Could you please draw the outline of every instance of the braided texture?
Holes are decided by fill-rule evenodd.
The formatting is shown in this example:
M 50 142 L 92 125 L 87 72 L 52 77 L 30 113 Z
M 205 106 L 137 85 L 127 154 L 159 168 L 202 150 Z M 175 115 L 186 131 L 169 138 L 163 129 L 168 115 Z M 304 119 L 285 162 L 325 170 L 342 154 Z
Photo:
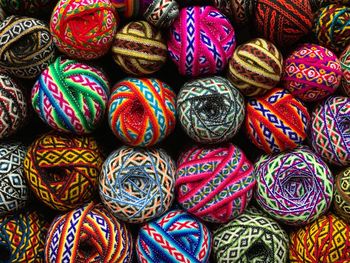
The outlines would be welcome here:
M 340 60 L 342 72 L 343 72 L 343 78 L 342 76 L 341 87 L 343 92 L 346 96 L 350 97 L 350 45 L 347 46 L 347 47 L 340 56 L 339 60 Z
M 154 0 L 149 6 L 143 15 L 143 16 L 149 23 L 158 28 L 167 28 L 171 26 L 171 25 L 178 16 L 179 14 L 179 6 L 175 0 Z
M 334 198 L 333 200 L 335 211 L 338 215 L 348 223 L 350 223 L 350 168 L 348 168 L 343 171 L 337 174 L 336 179 L 335 177 L 334 192 Z
M 42 15 L 42 13 L 49 13 L 46 11 L 50 10 L 53 5 L 53 4 L 58 1 L 46 0 L 24 0 L 26 1 L 20 0 L 0 0 L 0 5 L 4 10 L 7 14 L 21 15 L 32 16 Z
M 256 0 L 229 0 L 230 6 L 231 11 L 230 13 L 232 16 L 234 22 L 238 25 L 247 25 L 250 21 L 252 18 L 253 14 L 255 10 Z M 224 0 L 213 0 L 216 1 L 226 1 Z

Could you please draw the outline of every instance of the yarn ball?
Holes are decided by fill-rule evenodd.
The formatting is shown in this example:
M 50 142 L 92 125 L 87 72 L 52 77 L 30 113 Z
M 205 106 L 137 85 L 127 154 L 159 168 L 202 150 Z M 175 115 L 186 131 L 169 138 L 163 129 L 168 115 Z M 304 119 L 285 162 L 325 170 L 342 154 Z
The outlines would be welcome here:
M 43 21 L 33 18 L 14 16 L 8 16 L 0 25 L 0 67 L 1 71 L 20 78 L 36 78 L 47 66 L 55 60 L 55 53 L 54 44 L 48 27 Z
M 175 94 L 167 84 L 154 78 L 126 78 L 115 85 L 108 104 L 108 119 L 110 127 L 116 136 L 121 140 L 130 145 L 137 146 L 151 146 L 159 142 L 169 135 L 174 129 L 176 120 L 175 101 Z
M 171 25 L 178 16 L 179 14 L 179 6 L 175 0 L 153 0 L 144 13 L 143 16 L 149 23 L 156 27 L 161 28 L 167 28 L 171 26 Z
M 242 150 L 231 144 L 225 146 L 210 148 L 203 148 L 195 147 L 183 153 L 178 162 L 178 167 L 176 173 L 176 183 L 175 185 L 177 201 L 186 211 L 205 221 L 216 223 L 225 223 L 235 218 L 243 212 L 252 198 L 253 190 L 256 183 L 253 164 L 247 158 Z
M 233 263 L 238 262 L 257 262 L 286 263 L 288 258 L 288 248 L 289 242 L 287 233 L 278 225 L 278 223 L 266 216 L 254 207 L 249 207 L 240 216 L 226 224 L 222 225 L 213 232 L 213 251 L 214 257 L 217 263 L 222 263 L 229 262 Z
M 8 76 L 0 73 L 0 139 L 7 137 L 15 133 L 23 126 L 25 121 L 27 117 L 27 102 L 25 97 L 20 87 L 16 84 L 14 80 Z
M 136 243 L 136 253 L 139 262 L 157 263 L 160 262 L 189 262 L 204 263 L 208 262 L 212 243 L 212 236 L 208 228 L 195 217 L 181 210 L 177 209 L 168 212 L 161 217 L 142 226 L 139 231 Z
M 163 151 L 159 149 L 151 149 L 133 148 L 124 146 L 110 154 L 110 156 L 104 162 L 99 180 L 99 190 L 100 196 L 104 204 L 118 219 L 131 223 L 141 223 L 152 219 L 158 217 L 168 210 L 172 204 L 174 199 L 175 173 L 176 171 L 175 164 L 170 157 Z
M 180 74 L 192 77 L 203 75 L 217 74 L 223 70 L 232 54 L 236 45 L 235 32 L 229 20 L 216 9 L 210 6 L 201 7 L 197 6 L 193 6 L 181 9 L 178 17 L 170 28 L 170 32 L 168 42 L 168 49 L 170 57 L 177 66 Z
M 307 131 L 310 119 L 310 116 L 305 106 L 298 100 L 285 90 L 279 88 L 275 88 L 268 92 L 265 96 L 257 98 L 250 99 L 247 104 L 246 125 L 246 130 L 249 137 L 253 144 L 267 153 L 275 153 L 295 148 L 302 143 L 307 136 Z
M 255 21 L 257 32 L 266 39 L 271 41 L 279 47 L 284 47 L 291 46 L 309 33 L 313 25 L 313 14 L 311 9 L 310 0 L 257 0 L 255 12 Z
M 102 204 L 89 203 L 66 213 L 55 218 L 49 229 L 45 245 L 45 261 L 53 263 L 70 262 L 94 262 L 127 263 L 131 262 L 133 245 L 131 234 L 125 225 L 112 216 Z
M 313 153 L 309 148 L 303 147 L 298 148 L 287 152 L 274 155 L 264 155 L 259 158 L 255 165 L 255 173 L 257 181 L 257 186 L 255 192 L 256 200 L 261 207 L 266 212 L 272 217 L 288 225 L 303 225 L 311 222 L 327 211 L 331 203 L 333 194 L 333 183 L 334 179 L 330 170 L 320 157 Z
M 251 0 L 211 0 L 211 1 L 215 7 L 219 9 L 222 13 L 229 17 L 233 19 L 233 20 L 237 25 L 242 26 L 247 25 L 250 20 L 251 20 L 255 6 L 255 1 Z
M 290 250 L 289 254 L 291 263 L 302 263 L 306 262 L 315 263 L 325 263 L 332 262 L 337 263 L 344 262 L 349 262 L 350 258 L 350 243 L 349 245 L 350 227 L 344 221 L 332 214 L 328 214 L 321 217 L 314 222 L 290 234 Z
M 237 133 L 244 120 L 245 114 L 245 105 L 243 96 L 240 93 L 228 80 L 221 77 L 208 77 L 190 81 L 184 84 L 179 93 L 177 99 L 177 108 L 180 122 L 187 135 L 197 142 L 206 143 L 217 143 L 229 140 Z
M 154 0 L 110 0 L 112 4 L 117 11 L 120 15 L 122 17 L 126 19 L 132 19 L 137 17 L 143 14 L 149 6 L 150 5 L 151 5 Z
M 60 0 L 57 4 L 53 11 L 50 23 L 50 29 L 53 36 L 54 43 L 60 51 L 70 57 L 82 60 L 88 60 L 100 57 L 107 53 L 113 42 L 113 38 L 116 32 L 118 22 L 118 17 L 114 8 L 110 1 L 111 0 Z
M 76 61 L 59 57 L 40 75 L 31 92 L 32 106 L 42 120 L 54 129 L 60 131 L 81 134 L 90 133 L 95 130 L 102 119 L 103 119 L 108 100 L 109 90 L 109 84 L 107 78 L 101 70 Z
M 261 38 L 250 40 L 250 41 L 237 47 L 232 57 L 229 62 L 228 78 L 234 85 L 237 88 L 246 96 L 260 96 L 265 94 L 269 90 L 275 87 L 279 83 L 282 73 L 283 58 L 281 53 L 272 43 Z
M 311 119 L 311 142 L 314 151 L 322 157 L 325 161 L 336 165 L 343 166 L 350 164 L 350 128 L 349 124 L 350 106 L 350 98 L 348 97 L 334 96 L 336 97 L 330 97 L 318 105 L 313 111 Z
M 334 191 L 334 195 L 333 202 L 336 214 L 338 215 L 348 223 L 350 223 L 350 167 L 337 174 L 335 178 Z
M 343 52 L 340 56 L 339 60 L 340 60 L 341 67 L 343 75 L 341 83 L 341 88 L 343 92 L 346 96 L 350 97 L 350 45 L 348 45 L 348 46 Z
M 48 13 L 49 9 L 51 12 L 51 8 L 56 1 L 48 0 L 0 0 L 0 5 L 7 14 L 32 16 L 37 16 L 41 15 Z
M 80 137 L 67 134 L 62 134 L 48 133 L 36 139 L 30 146 L 26 154 L 24 161 L 24 174 L 28 182 L 29 186 L 38 199 L 53 209 L 61 211 L 66 211 L 75 208 L 92 199 L 98 187 L 98 177 L 102 167 L 103 161 L 103 156 L 97 145 L 96 141 L 90 137 Z
M 114 61 L 120 66 L 123 71 L 129 74 L 139 76 L 151 74 L 157 72 L 165 64 L 167 57 L 167 48 L 166 43 L 162 36 L 161 32 L 145 21 L 134 21 L 129 23 L 119 30 L 115 36 L 115 40 L 112 49 Z

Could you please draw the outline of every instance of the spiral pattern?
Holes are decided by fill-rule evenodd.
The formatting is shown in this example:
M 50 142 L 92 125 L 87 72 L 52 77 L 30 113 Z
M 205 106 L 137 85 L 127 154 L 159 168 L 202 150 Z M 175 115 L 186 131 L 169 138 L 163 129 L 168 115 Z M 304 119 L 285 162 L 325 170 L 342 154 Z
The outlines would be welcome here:
M 334 197 L 333 201 L 336 214 L 338 215 L 349 224 L 350 222 L 350 168 L 348 168 L 343 171 L 337 174 L 336 179 L 335 177 L 334 192 Z

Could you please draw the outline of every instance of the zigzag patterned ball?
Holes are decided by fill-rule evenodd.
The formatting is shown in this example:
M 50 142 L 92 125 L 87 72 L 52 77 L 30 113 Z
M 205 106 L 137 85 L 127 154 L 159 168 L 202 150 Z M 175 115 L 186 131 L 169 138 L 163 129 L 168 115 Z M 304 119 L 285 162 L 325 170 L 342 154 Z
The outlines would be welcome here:
M 255 192 L 256 200 L 261 207 L 266 212 L 272 217 L 288 225 L 303 225 L 311 222 L 327 211 L 331 203 L 333 194 L 333 184 L 334 180 L 330 170 L 320 157 L 315 154 L 309 149 L 305 147 L 300 147 L 291 151 L 274 155 L 265 155 L 261 156 L 255 165 L 255 172 L 257 180 L 257 186 Z
M 186 211 L 205 221 L 216 223 L 225 223 L 235 218 L 243 212 L 252 198 L 253 190 L 256 183 L 253 165 L 246 157 L 243 151 L 231 143 L 223 147 L 205 148 L 194 147 L 183 153 L 178 162 L 178 166 L 176 174 L 176 183 L 175 185 L 177 201 Z
M 232 54 L 236 45 L 235 32 L 229 20 L 216 9 L 210 6 L 201 7 L 197 6 L 181 8 L 179 17 L 175 21 L 170 28 L 168 40 L 168 49 L 170 57 L 177 66 L 180 74 L 191 77 L 216 74 L 223 70 Z
M 167 28 L 171 26 L 171 25 L 178 16 L 179 14 L 179 6 L 175 0 L 153 0 L 152 2 L 146 10 L 143 16 L 149 23 L 156 27 L 161 28 Z
M 172 204 L 174 199 L 175 173 L 175 164 L 171 158 L 163 151 L 159 149 L 147 149 L 126 147 L 122 147 L 112 153 L 104 162 L 99 180 L 99 190 L 100 196 L 104 204 L 118 219 L 131 223 L 141 223 L 152 219 L 158 217 L 168 210 Z
M 177 108 L 180 122 L 187 135 L 197 142 L 206 143 L 217 143 L 229 140 L 238 132 L 244 120 L 245 114 L 245 109 L 244 98 L 240 93 L 228 80 L 221 77 L 208 77 L 190 81 L 184 84 L 179 93 L 177 99 Z
M 333 202 L 335 211 L 338 216 L 339 216 L 349 224 L 350 222 L 350 167 L 337 174 L 335 178 L 334 191 L 334 195 Z
M 339 60 L 340 60 L 341 67 L 343 75 L 341 83 L 341 87 L 343 92 L 346 96 L 350 97 L 350 45 L 347 46 L 347 47 L 340 56 Z
M 281 263 L 286 263 L 288 258 L 288 249 L 289 241 L 287 233 L 274 221 L 253 207 L 249 207 L 240 216 L 226 224 L 224 224 L 214 231 L 213 236 L 213 254 L 217 263 L 224 263 L 228 262 L 232 263 L 245 262 L 258 262 Z
M 350 104 L 350 98 L 338 96 L 330 97 L 318 105 L 313 111 L 311 121 L 311 141 L 313 150 L 323 158 L 327 162 L 341 166 L 345 166 L 350 164 L 350 133 L 349 126 Z
M 28 182 L 29 186 L 38 199 L 53 209 L 61 211 L 66 211 L 79 206 L 91 200 L 95 194 L 98 186 L 98 178 L 103 162 L 103 157 L 94 139 L 90 137 L 79 137 L 71 135 L 48 133 L 35 140 L 30 146 L 25 157 L 24 164 L 24 174 Z
M 68 262 L 82 262 L 131 263 L 132 259 L 133 244 L 131 235 L 125 225 L 113 217 L 102 204 L 89 203 L 60 216 L 56 217 L 49 229 L 45 245 L 45 262 L 55 263 Z
M 335 92 L 341 82 L 342 76 L 341 65 L 336 55 L 329 50 L 321 46 L 313 44 L 303 44 L 293 51 L 286 59 L 284 64 L 283 87 L 286 89 L 295 97 L 308 102 L 320 100 Z
M 176 118 L 175 94 L 167 84 L 154 78 L 126 78 L 115 85 L 108 104 L 108 117 L 109 125 L 113 132 L 119 139 L 128 144 L 134 146 L 151 146 L 159 142 L 169 135 L 174 130 Z
M 275 87 L 279 83 L 282 73 L 283 57 L 279 50 L 271 43 L 261 38 L 250 40 L 250 41 L 237 47 L 232 57 L 229 62 L 228 78 L 236 88 L 238 88 L 245 96 L 260 96 L 265 94 L 269 90 Z
M 72 60 L 64 59 L 60 57 L 44 71 L 43 71 L 34 86 L 31 93 L 32 104 L 34 109 L 42 120 L 54 129 L 60 131 L 81 134 L 90 133 L 95 130 L 102 119 L 103 119 L 108 100 L 109 90 L 109 84 L 107 78 L 102 71 L 85 64 Z
M 181 210 L 178 209 L 167 212 L 165 215 L 142 226 L 139 231 L 136 243 L 136 250 L 138 261 L 144 263 L 152 263 L 165 262 L 169 263 L 186 262 L 207 263 L 209 260 L 212 242 L 212 237 L 208 228 L 200 221 L 193 216 Z
M 0 0 L 0 7 L 2 7 L 6 13 L 10 15 L 12 14 L 16 15 L 37 16 L 45 14 L 47 14 L 50 9 L 51 12 L 51 9 L 56 1 L 48 0 L 24 0 L 26 1 L 20 0 Z

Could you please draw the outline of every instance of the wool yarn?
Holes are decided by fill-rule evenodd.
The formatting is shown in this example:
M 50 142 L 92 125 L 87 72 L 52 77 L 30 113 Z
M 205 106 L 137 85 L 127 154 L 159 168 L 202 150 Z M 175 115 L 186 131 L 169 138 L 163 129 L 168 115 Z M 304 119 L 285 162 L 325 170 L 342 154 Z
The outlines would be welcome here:
M 151 146 L 159 142 L 169 135 L 174 129 L 176 120 L 175 101 L 175 94 L 167 84 L 155 78 L 126 78 L 115 85 L 108 104 L 108 117 L 109 125 L 116 136 L 125 143 L 135 146 Z
M 113 38 L 116 32 L 118 22 L 118 17 L 114 8 L 110 1 L 111 0 L 60 0 L 57 4 L 53 11 L 50 23 L 50 29 L 53 36 L 54 43 L 61 52 L 72 58 L 83 60 L 95 59 L 104 55 L 108 52 L 113 42 Z
M 61 211 L 66 211 L 75 208 L 92 199 L 98 186 L 98 178 L 103 162 L 103 156 L 97 145 L 96 141 L 90 137 L 76 136 L 68 134 L 57 134 L 50 132 L 36 139 L 30 146 L 26 154 L 24 161 L 24 174 L 31 189 L 38 199 L 53 209 Z
M 193 6 L 181 9 L 178 17 L 170 28 L 170 33 L 168 39 L 168 49 L 170 57 L 177 66 L 180 74 L 192 77 L 203 75 L 211 75 L 219 73 L 224 69 L 236 46 L 235 32 L 229 20 L 215 8 L 210 6 L 201 7 L 197 6 Z
M 99 190 L 100 196 L 104 204 L 118 219 L 131 223 L 141 223 L 152 219 L 158 217 L 168 210 L 172 204 L 174 199 L 175 173 L 175 164 L 170 157 L 162 149 L 148 149 L 128 147 L 124 146 L 110 154 L 110 156 L 104 162 L 99 180 Z
M 341 65 L 336 55 L 326 48 L 315 44 L 303 44 L 294 50 L 286 59 L 284 65 L 284 71 L 282 80 L 283 82 L 283 87 L 289 91 L 293 96 L 307 102 L 317 101 L 329 96 L 336 91 L 341 82 L 342 76 Z
M 233 84 L 237 88 L 246 96 L 260 96 L 265 94 L 269 90 L 275 87 L 279 83 L 282 73 L 283 58 L 281 53 L 272 43 L 261 38 L 250 40 L 250 41 L 237 47 L 232 57 L 229 62 L 228 78 Z
M 120 67 L 125 72 L 132 75 L 139 76 L 151 74 L 156 72 L 165 64 L 167 57 L 167 48 L 166 43 L 162 36 L 161 32 L 145 21 L 134 21 L 129 23 L 119 30 L 115 36 L 114 43 L 112 47 L 112 51 L 114 60 Z
M 48 9 L 49 10 L 51 11 L 51 7 L 53 7 L 53 3 L 57 2 L 58 1 L 46 0 L 24 0 L 26 1 L 20 0 L 0 0 L 0 7 L 2 7 L 7 14 L 12 15 L 20 15 L 33 16 L 37 16 L 48 13 Z
M 45 261 L 53 263 L 70 262 L 83 262 L 89 263 L 96 262 L 131 263 L 133 244 L 131 234 L 125 225 L 112 216 L 102 204 L 89 203 L 66 213 L 55 218 L 49 229 L 45 245 Z
M 177 107 L 179 119 L 182 127 L 185 131 L 187 135 L 197 142 L 206 143 L 217 143 L 230 140 L 237 132 L 244 120 L 245 114 L 245 105 L 243 96 L 240 93 L 228 80 L 217 76 L 212 77 L 202 78 L 190 81 L 184 84 L 179 93 L 177 99 Z
M 204 263 L 208 262 L 211 249 L 212 237 L 208 228 L 195 217 L 179 209 L 175 209 L 166 213 L 165 215 L 142 226 L 139 231 L 136 243 L 136 252 L 139 262 L 157 263 L 162 262 L 172 263 L 179 262 L 189 262 Z
M 138 17 L 144 13 L 147 8 L 151 5 L 154 0 L 110 0 L 114 7 L 120 15 L 122 17 L 126 19 L 133 19 Z
M 345 166 L 350 164 L 350 131 L 349 125 L 350 103 L 350 97 L 333 96 L 320 103 L 313 111 L 311 119 L 311 141 L 313 150 L 323 158 L 327 162 L 341 166 Z
M 215 7 L 219 9 L 222 13 L 231 18 L 232 18 L 236 25 L 243 26 L 248 24 L 252 17 L 256 2 L 255 0 L 211 0 L 211 1 Z
M 310 116 L 305 106 L 298 100 L 285 90 L 278 88 L 274 88 L 262 97 L 249 99 L 247 104 L 246 125 L 246 131 L 253 144 L 267 153 L 274 153 L 283 151 L 294 148 L 301 144 L 307 136 L 307 131 L 310 119 Z
M 54 44 L 48 27 L 43 21 L 33 18 L 14 16 L 8 16 L 0 25 L 0 67 L 1 71 L 20 78 L 36 78 L 48 65 L 54 61 L 55 56 Z
M 336 214 L 339 216 L 348 223 L 350 223 L 350 167 L 337 174 L 335 178 L 334 191 L 334 195 L 333 202 Z
M 341 87 L 343 92 L 346 96 L 350 97 L 350 45 L 347 46 L 347 47 L 340 56 L 339 60 L 340 60 L 341 67 L 343 74 L 342 80 L 341 83 Z
M 179 14 L 179 7 L 176 1 L 174 0 L 153 0 L 144 13 L 143 16 L 149 23 L 156 27 L 161 28 L 167 28 L 171 26 L 171 25 L 178 16 Z
M 34 109 L 41 119 L 55 130 L 80 134 L 90 133 L 95 130 L 102 119 L 104 115 L 108 100 L 109 90 L 109 84 L 107 78 L 101 70 L 76 61 L 59 57 L 40 75 L 33 88 L 31 94 L 32 104 Z

